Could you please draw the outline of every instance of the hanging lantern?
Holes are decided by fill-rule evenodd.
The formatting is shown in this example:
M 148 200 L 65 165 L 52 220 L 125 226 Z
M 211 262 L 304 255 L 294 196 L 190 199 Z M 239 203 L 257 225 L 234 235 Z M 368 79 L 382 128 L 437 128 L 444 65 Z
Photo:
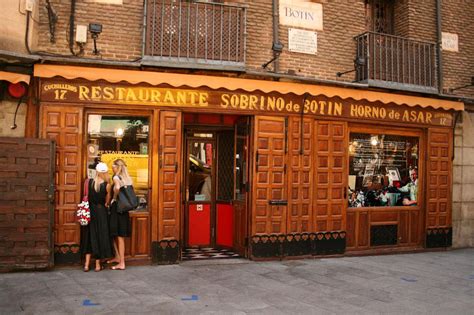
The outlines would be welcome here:
M 8 86 L 8 92 L 11 97 L 18 99 L 22 97 L 27 93 L 27 89 L 26 85 L 21 82 L 17 83 L 10 83 Z

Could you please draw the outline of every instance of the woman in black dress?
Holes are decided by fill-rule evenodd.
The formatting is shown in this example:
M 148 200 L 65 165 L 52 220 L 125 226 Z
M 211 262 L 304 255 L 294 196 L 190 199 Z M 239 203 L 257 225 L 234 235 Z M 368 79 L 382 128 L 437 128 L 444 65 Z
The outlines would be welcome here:
M 96 167 L 96 175 L 94 180 L 89 181 L 89 190 L 88 195 L 90 214 L 90 221 L 88 225 L 81 228 L 81 254 L 85 256 L 85 260 L 84 271 L 89 271 L 91 257 L 95 257 L 95 271 L 103 270 L 101 260 L 113 257 L 113 249 L 109 231 L 108 220 L 108 213 L 107 209 L 110 201 L 111 191 L 110 179 L 108 173 L 107 165 L 104 163 L 98 163 Z
M 119 191 L 121 187 L 126 185 L 128 186 L 133 184 L 132 180 L 128 172 L 126 164 L 122 159 L 118 159 L 113 162 L 112 168 L 114 173 L 113 180 L 113 198 L 110 210 L 110 234 L 114 239 L 115 254 L 116 254 L 115 258 L 109 261 L 111 263 L 117 263 L 117 265 L 111 267 L 112 270 L 125 270 L 125 237 L 129 237 L 131 233 L 130 221 L 128 212 L 122 213 L 117 213 L 117 202 L 116 202 Z

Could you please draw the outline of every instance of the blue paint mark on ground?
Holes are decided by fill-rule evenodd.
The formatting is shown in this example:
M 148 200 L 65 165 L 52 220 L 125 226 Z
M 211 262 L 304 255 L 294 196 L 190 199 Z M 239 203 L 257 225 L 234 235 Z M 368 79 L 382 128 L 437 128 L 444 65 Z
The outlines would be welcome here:
M 400 279 L 407 282 L 417 282 L 417 279 L 408 277 L 401 277 Z
M 185 297 L 180 300 L 184 301 L 197 301 L 199 299 L 197 295 L 191 295 L 191 297 Z
M 96 306 L 101 304 L 98 303 L 92 303 L 91 300 L 87 299 L 85 299 L 84 301 L 83 299 L 83 304 L 81 305 L 86 306 Z

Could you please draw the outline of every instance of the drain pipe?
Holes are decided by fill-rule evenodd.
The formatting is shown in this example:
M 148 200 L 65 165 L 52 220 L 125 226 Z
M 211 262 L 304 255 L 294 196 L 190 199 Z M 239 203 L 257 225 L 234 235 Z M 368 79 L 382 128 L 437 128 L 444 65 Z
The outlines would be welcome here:
M 143 23 L 142 42 L 142 55 L 141 57 L 143 58 L 145 54 L 146 38 L 147 20 L 147 0 L 144 0 L 144 6 Z
M 273 45 L 279 42 L 279 13 L 278 0 L 274 0 L 272 1 L 273 9 L 273 43 L 272 48 L 273 50 Z M 279 65 L 278 54 L 279 53 L 274 50 L 273 51 L 273 59 L 274 57 L 273 68 L 274 72 L 277 73 L 279 72 Z
M 437 69 L 438 81 L 438 93 L 441 94 L 443 93 L 443 72 L 442 49 L 441 50 L 442 41 L 442 0 L 436 0 L 436 9 L 437 31 L 437 61 L 438 65 Z
M 75 14 L 76 0 L 71 0 L 70 16 L 69 23 L 69 47 L 70 51 L 73 56 L 77 56 L 77 55 L 74 50 L 74 40 L 75 20 Z

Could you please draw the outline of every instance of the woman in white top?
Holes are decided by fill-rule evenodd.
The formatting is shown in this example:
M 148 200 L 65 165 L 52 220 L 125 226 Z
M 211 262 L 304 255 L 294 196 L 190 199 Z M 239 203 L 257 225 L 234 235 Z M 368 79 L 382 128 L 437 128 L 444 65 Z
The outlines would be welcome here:
M 115 258 L 108 262 L 111 263 L 118 263 L 110 268 L 114 270 L 125 270 L 125 237 L 129 237 L 131 234 L 131 229 L 129 216 L 128 212 L 120 213 L 117 212 L 117 203 L 116 201 L 121 187 L 127 185 L 132 185 L 133 183 L 127 169 L 126 163 L 122 159 L 118 159 L 113 162 L 112 169 L 114 173 L 113 180 L 113 198 L 110 209 L 110 235 L 114 238 Z

